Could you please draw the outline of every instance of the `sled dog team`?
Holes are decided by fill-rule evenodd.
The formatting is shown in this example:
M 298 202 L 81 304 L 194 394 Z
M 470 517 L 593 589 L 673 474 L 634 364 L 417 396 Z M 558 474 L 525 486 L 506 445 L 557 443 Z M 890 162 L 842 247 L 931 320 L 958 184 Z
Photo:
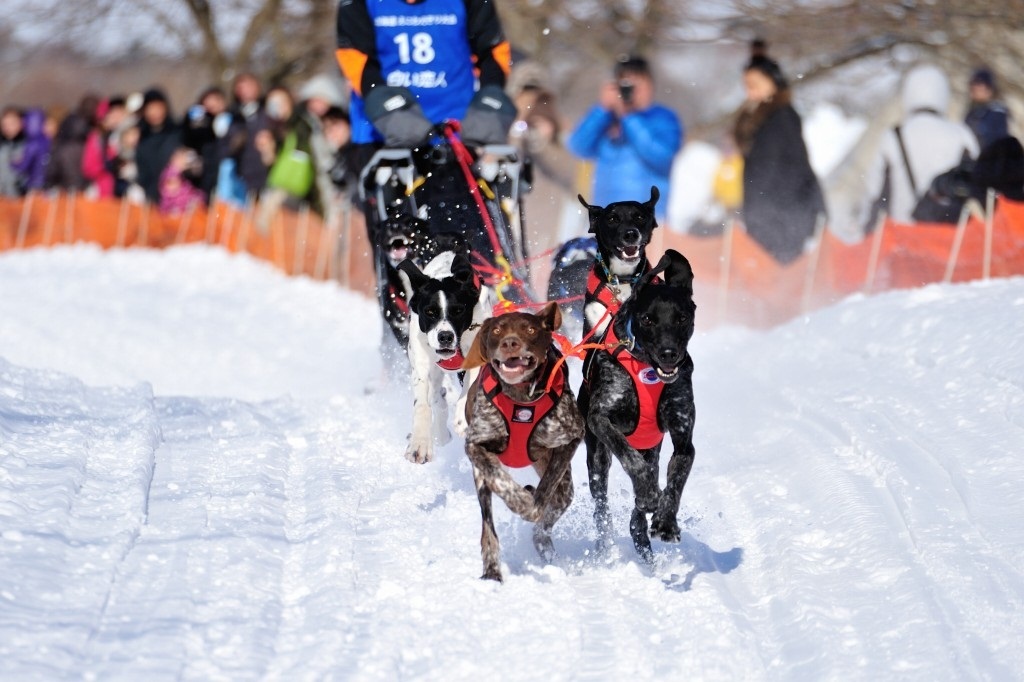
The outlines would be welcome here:
M 574 491 L 570 463 L 579 444 L 585 441 L 590 492 L 594 500 L 599 550 L 612 545 L 612 525 L 608 505 L 608 476 L 614 456 L 632 481 L 635 503 L 628 526 L 636 551 L 645 562 L 653 561 L 651 536 L 670 543 L 681 540 L 677 516 L 682 492 L 695 458 L 692 440 L 695 415 L 691 359 L 686 348 L 694 330 L 693 273 L 686 257 L 670 249 L 653 268 L 645 254 L 655 223 L 657 189 L 653 187 L 648 202 L 620 201 L 603 207 L 584 203 L 599 250 L 587 281 L 584 301 L 583 382 L 577 399 L 570 388 L 566 364 L 554 337 L 562 322 L 559 305 L 551 301 L 536 313 L 512 312 L 492 316 L 493 290 L 479 282 L 464 238 L 455 233 L 429 236 L 419 220 L 396 215 L 383 226 L 389 235 L 388 279 L 397 283 L 390 293 L 392 331 L 409 353 L 414 401 L 413 424 L 405 457 L 416 463 L 431 461 L 434 443 L 450 439 L 444 385 L 446 373 L 457 375 L 463 386 L 451 423 L 464 439 L 482 515 L 483 578 L 501 581 L 500 551 L 492 514 L 492 493 L 502 499 L 511 511 L 533 524 L 533 544 L 545 561 L 555 557 L 550 531 L 571 503 Z M 659 455 L 666 432 L 673 443 L 664 489 L 659 488 Z M 532 466 L 540 477 L 537 486 L 520 486 L 507 469 Z

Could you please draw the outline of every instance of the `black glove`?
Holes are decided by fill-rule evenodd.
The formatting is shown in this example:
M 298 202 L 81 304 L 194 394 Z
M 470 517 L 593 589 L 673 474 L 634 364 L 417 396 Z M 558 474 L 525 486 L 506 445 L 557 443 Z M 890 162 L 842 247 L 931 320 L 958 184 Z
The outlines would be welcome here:
M 461 137 L 467 142 L 483 145 L 488 144 L 507 144 L 509 131 L 516 117 L 516 107 L 500 86 L 490 85 L 479 90 L 471 101 L 462 123 Z
M 366 114 L 375 127 L 384 137 L 386 147 L 415 147 L 422 143 L 430 133 L 433 126 L 426 118 L 414 95 L 405 87 L 376 86 L 364 98 Z

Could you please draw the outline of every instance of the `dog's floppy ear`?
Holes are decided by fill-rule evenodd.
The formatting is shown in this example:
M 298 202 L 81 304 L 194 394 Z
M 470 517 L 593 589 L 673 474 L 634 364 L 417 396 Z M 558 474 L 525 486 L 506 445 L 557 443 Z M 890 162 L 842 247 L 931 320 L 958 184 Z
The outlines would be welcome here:
M 470 347 L 470 348 L 463 361 L 460 369 L 467 370 L 486 365 L 489 361 L 486 350 L 486 345 L 485 340 L 491 332 L 495 318 L 487 318 L 482 324 Z
M 411 259 L 407 258 L 398 264 L 397 269 L 402 279 L 405 286 L 407 298 L 411 303 L 416 291 L 430 280 Z
M 595 222 L 604 209 L 600 206 L 588 204 L 582 195 L 583 194 L 578 194 L 578 199 L 583 206 L 587 208 L 590 226 L 589 233 L 595 233 L 596 229 Z
M 472 283 L 474 280 L 474 270 L 468 258 L 460 254 L 454 257 L 451 268 L 452 272 L 452 277 L 462 284 Z
M 544 308 L 537 313 L 537 317 L 540 318 L 542 327 L 547 330 L 552 332 L 556 331 L 561 327 L 562 317 L 560 308 L 557 303 L 552 301 L 546 304 Z
M 680 287 L 686 289 L 692 296 L 693 288 L 693 280 L 694 276 L 692 268 L 688 260 L 680 253 L 672 249 L 668 249 L 662 259 L 663 262 L 667 258 L 669 262 L 665 272 L 665 282 L 670 286 Z

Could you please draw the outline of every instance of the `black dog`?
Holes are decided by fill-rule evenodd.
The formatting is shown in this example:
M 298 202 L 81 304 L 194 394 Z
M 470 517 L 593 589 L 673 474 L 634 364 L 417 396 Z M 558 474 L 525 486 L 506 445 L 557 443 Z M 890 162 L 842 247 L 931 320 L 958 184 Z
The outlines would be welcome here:
M 629 527 L 636 550 L 645 561 L 653 561 L 646 514 L 651 513 L 650 536 L 669 542 L 679 542 L 681 532 L 676 518 L 682 492 L 695 458 L 692 440 L 695 416 L 692 382 L 693 363 L 686 349 L 694 329 L 693 272 L 685 256 L 669 249 L 656 267 L 640 279 L 614 319 L 605 338 L 609 348 L 595 351 L 584 368 L 591 396 L 586 417 L 589 436 L 593 437 L 597 448 L 588 452 L 589 486 L 595 502 L 595 516 L 602 548 L 610 543 L 610 520 L 607 502 L 608 477 L 612 456 L 617 456 L 632 482 L 636 501 Z M 668 464 L 666 489 L 659 491 L 659 455 L 665 431 L 671 435 L 674 451 Z M 655 277 L 664 272 L 664 283 L 653 282 Z
M 577 199 L 588 209 L 590 227 L 589 232 L 595 235 L 597 243 L 597 254 L 588 278 L 584 304 L 584 337 L 596 328 L 595 335 L 602 335 L 611 317 L 629 296 L 633 286 L 650 267 L 645 251 L 656 225 L 654 209 L 660 195 L 657 187 L 652 186 L 650 199 L 646 202 L 628 201 L 615 202 L 603 207 L 588 204 L 580 194 Z
M 403 213 L 391 213 L 379 226 L 377 232 L 382 263 L 384 269 L 379 295 L 381 311 L 386 324 L 403 351 L 408 347 L 409 335 L 409 308 L 407 296 L 403 283 L 398 273 L 398 265 L 407 258 L 418 264 L 422 264 L 417 246 L 429 229 L 427 222 L 414 216 Z

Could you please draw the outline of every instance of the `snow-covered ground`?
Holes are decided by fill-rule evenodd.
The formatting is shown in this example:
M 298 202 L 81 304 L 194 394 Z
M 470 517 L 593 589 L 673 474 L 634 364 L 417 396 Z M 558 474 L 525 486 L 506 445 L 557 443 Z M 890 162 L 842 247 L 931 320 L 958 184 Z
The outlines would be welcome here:
M 682 544 L 656 544 L 657 567 L 640 566 L 627 536 L 628 480 L 616 464 L 611 479 L 619 542 L 609 557 L 596 557 L 583 454 L 575 459 L 576 500 L 553 534 L 560 558 L 545 567 L 533 551 L 528 526 L 495 504 L 507 582 L 480 581 L 479 512 L 461 442 L 454 439 L 429 466 L 410 465 L 402 456 L 411 413 L 409 388 L 397 381 L 381 388 L 377 317 L 372 303 L 328 284 L 285 278 L 261 263 L 206 247 L 103 252 L 83 246 L 0 254 L 0 679 L 191 680 L 1021 680 L 1024 631 L 1024 278 L 853 298 L 769 332 L 720 329 L 696 336 L 697 459 L 681 505 Z

